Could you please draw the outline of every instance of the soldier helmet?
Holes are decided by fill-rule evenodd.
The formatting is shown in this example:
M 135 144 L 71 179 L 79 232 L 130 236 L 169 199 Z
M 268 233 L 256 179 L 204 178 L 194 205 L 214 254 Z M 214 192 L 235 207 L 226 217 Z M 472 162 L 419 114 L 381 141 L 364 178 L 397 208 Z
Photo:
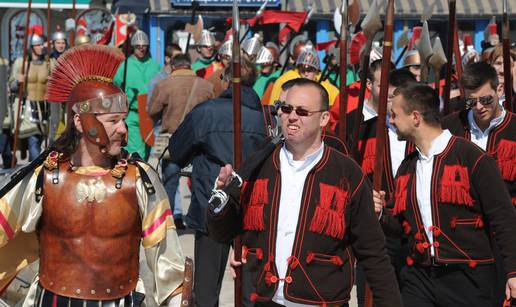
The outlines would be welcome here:
M 219 55 L 224 56 L 232 57 L 232 50 L 233 40 L 231 35 L 228 39 L 219 47 L 218 52 Z
M 68 50 L 61 55 L 48 80 L 45 100 L 57 103 L 67 103 L 71 110 L 80 117 L 86 140 L 98 146 L 101 153 L 106 154 L 110 141 L 103 124 L 97 119 L 96 114 L 117 113 L 128 113 L 128 104 L 127 97 L 121 89 L 113 84 L 113 78 L 119 66 L 124 59 L 124 55 L 119 49 L 102 45 L 86 44 Z M 69 125 L 73 125 L 73 120 L 69 120 Z
M 370 55 L 370 59 L 369 64 L 370 64 L 378 60 L 381 60 L 383 57 L 383 48 L 380 46 L 375 46 L 373 45 L 371 49 Z
M 267 42 L 265 46 L 261 48 L 257 55 L 256 64 L 261 65 L 268 65 L 272 64 L 278 60 L 279 54 L 279 49 L 276 44 L 275 44 L 271 42 Z
M 197 44 L 199 46 L 204 46 L 211 47 L 215 46 L 215 39 L 214 34 L 207 30 L 202 30 L 201 34 L 201 38 L 199 40 Z
M 33 46 L 43 45 L 45 42 L 45 40 L 43 36 L 35 33 L 31 35 L 30 44 L 31 48 Z
M 67 41 L 67 38 L 66 33 L 65 33 L 62 31 L 61 30 L 59 26 L 58 25 L 56 32 L 53 33 L 51 37 L 51 40 L 54 41 L 62 39 L 63 40 Z
M 87 34 L 84 34 L 76 36 L 74 42 L 76 47 L 77 46 L 83 45 L 85 44 L 89 44 L 91 41 L 91 37 Z
M 309 66 L 315 68 L 316 70 L 320 70 L 319 59 L 316 52 L 314 47 L 310 41 L 306 43 L 306 44 L 299 55 L 299 56 L 296 61 L 296 66 Z
M 416 66 L 420 66 L 421 64 L 420 54 L 419 54 L 418 50 L 416 50 L 414 49 L 407 52 L 403 59 L 403 63 L 402 67 Z
M 254 34 L 254 36 L 243 41 L 242 46 L 242 50 L 249 56 L 256 56 L 262 46 L 262 44 L 260 41 L 260 35 L 258 34 Z
M 149 39 L 146 33 L 140 30 L 138 30 L 132 35 L 131 40 L 131 46 L 143 45 L 148 46 L 149 44 Z

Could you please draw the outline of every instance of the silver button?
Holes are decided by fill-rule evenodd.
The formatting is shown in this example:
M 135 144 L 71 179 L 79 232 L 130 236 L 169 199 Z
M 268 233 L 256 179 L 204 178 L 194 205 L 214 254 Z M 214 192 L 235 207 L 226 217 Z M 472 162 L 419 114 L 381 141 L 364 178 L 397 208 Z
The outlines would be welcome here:
M 66 287 L 62 287 L 61 289 L 62 291 L 66 290 Z
M 91 290 L 90 292 L 91 294 L 95 294 L 97 292 L 95 290 Z
M 111 289 L 106 289 L 106 293 L 109 293 L 107 294 L 111 293 Z
M 76 291 L 77 294 L 80 294 L 81 292 L 80 288 L 79 290 L 78 288 Z
M 124 286 L 122 285 L 119 286 L 120 289 L 124 289 Z

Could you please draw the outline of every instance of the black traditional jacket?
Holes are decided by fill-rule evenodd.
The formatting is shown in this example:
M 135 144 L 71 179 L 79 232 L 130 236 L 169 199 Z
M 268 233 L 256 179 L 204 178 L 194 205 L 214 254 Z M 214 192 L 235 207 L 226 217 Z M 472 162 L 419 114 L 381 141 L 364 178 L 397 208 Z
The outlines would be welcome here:
M 477 265 L 494 263 L 494 258 L 490 243 L 490 233 L 493 232 L 504 260 L 504 266 L 508 277 L 516 276 L 516 210 L 512 210 L 511 200 L 494 159 L 468 140 L 453 135 L 444 151 L 434 157 L 431 181 L 432 231 L 434 240 L 431 245 L 426 233 L 417 201 L 416 188 L 416 165 L 419 153 L 414 152 L 404 160 L 398 171 L 394 196 L 394 208 L 392 213 L 386 211 L 381 220 L 388 229 L 402 231 L 409 237 L 410 254 L 406 264 L 427 266 L 432 264 L 430 248 L 433 244 L 435 253 L 433 258 L 434 264 L 454 264 L 473 267 Z
M 385 250 L 384 236 L 373 208 L 371 187 L 367 178 L 352 159 L 325 144 L 322 158 L 307 175 L 304 186 L 295 239 L 292 254 L 288 259 L 289 267 L 285 278 L 284 295 L 287 300 L 307 304 L 345 304 L 350 298 L 350 292 L 353 285 L 353 270 L 355 258 L 362 263 L 377 306 L 401 306 L 398 287 L 391 264 Z M 277 146 L 275 150 L 249 180 L 245 182 L 240 196 L 233 196 L 223 212 L 218 216 L 208 211 L 207 226 L 210 236 L 219 241 L 225 242 L 242 233 L 243 255 L 247 262 L 256 290 L 250 299 L 265 302 L 270 301 L 277 289 L 278 275 L 275 260 L 276 237 L 278 224 L 282 222 L 278 220 L 281 186 L 280 162 L 279 155 L 282 146 Z
M 512 204 L 516 207 L 516 114 L 507 111 L 503 121 L 489 133 L 487 145 L 486 149 L 487 153 L 494 157 L 499 168 L 502 176 L 506 184 L 512 199 Z M 471 139 L 470 127 L 468 119 L 468 109 L 463 111 L 452 113 L 443 119 L 443 128 L 449 130 L 452 134 L 463 137 L 467 139 Z

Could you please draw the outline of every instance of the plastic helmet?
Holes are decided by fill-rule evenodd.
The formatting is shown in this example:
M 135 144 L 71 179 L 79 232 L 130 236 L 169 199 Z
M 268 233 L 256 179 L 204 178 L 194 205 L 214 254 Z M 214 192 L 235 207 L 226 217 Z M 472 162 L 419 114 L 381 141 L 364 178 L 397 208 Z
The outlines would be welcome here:
M 146 33 L 140 30 L 138 30 L 132 35 L 131 40 L 131 46 L 143 45 L 148 46 L 149 44 L 149 39 Z
M 260 50 L 262 46 L 261 42 L 260 41 L 260 35 L 258 34 L 254 34 L 254 36 L 243 41 L 242 45 L 242 49 L 247 55 L 252 56 L 257 56 L 257 55 Z
M 416 66 L 420 66 L 421 64 L 420 54 L 419 54 L 418 50 L 414 50 L 416 49 L 412 50 L 411 50 L 406 53 L 403 59 L 403 63 L 402 67 Z
M 473 46 L 469 46 L 468 45 L 467 50 L 462 57 L 462 65 L 465 66 L 477 62 L 479 62 L 481 58 L 479 53 L 475 50 Z
M 302 65 L 305 66 L 309 66 L 314 68 L 318 70 L 320 70 L 319 59 L 318 57 L 315 49 L 311 42 L 307 42 L 296 61 L 296 66 Z
M 32 46 L 43 45 L 45 42 L 44 37 L 34 33 L 34 34 L 31 35 L 30 44 L 31 48 Z
M 90 43 L 91 42 L 91 38 L 90 36 L 86 34 L 84 34 L 76 36 L 74 42 L 76 47 L 77 46 L 78 46 Z
M 279 54 L 279 49 L 276 44 L 272 43 L 273 42 L 269 42 L 263 47 L 262 47 L 258 53 L 256 60 L 256 64 L 261 65 L 268 65 L 272 64 L 278 60 Z
M 54 41 L 59 40 L 63 40 L 67 41 L 67 34 L 62 31 L 61 30 L 59 26 L 58 25 L 56 32 L 53 33 L 51 37 L 51 40 Z
M 207 30 L 202 30 L 201 35 L 201 37 L 198 43 L 196 44 L 199 46 L 204 46 L 211 47 L 215 46 L 215 39 L 214 34 Z
M 369 63 L 370 64 L 378 60 L 381 60 L 383 57 L 383 48 L 380 46 L 372 46 L 370 54 L 370 58 Z
M 230 36 L 229 39 L 228 39 L 219 47 L 218 52 L 219 55 L 224 56 L 232 57 L 232 47 L 233 43 L 232 36 Z

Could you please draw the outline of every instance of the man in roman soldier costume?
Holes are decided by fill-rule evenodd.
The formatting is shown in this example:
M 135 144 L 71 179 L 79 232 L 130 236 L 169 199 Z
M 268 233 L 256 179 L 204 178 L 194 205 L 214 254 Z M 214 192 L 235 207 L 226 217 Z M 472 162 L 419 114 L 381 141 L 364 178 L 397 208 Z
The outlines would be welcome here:
M 67 104 L 69 117 L 68 126 L 63 134 L 46 154 L 24 169 L 25 175 L 0 200 L 0 289 L 4 288 L 22 267 L 37 259 L 39 248 L 39 273 L 25 300 L 24 306 L 140 306 L 144 297 L 138 271 L 140 243 L 143 247 L 154 285 L 153 297 L 158 304 L 175 305 L 181 297 L 183 270 L 183 257 L 172 218 L 167 195 L 156 173 L 146 164 L 136 159 L 125 159 L 122 148 L 128 135 L 124 120 L 128 111 L 127 96 L 111 81 L 124 56 L 119 50 L 101 45 L 84 45 L 65 52 L 60 58 L 49 79 L 46 97 L 48 101 Z
M 278 61 L 279 57 L 279 49 L 275 43 L 271 42 L 267 42 L 259 51 L 256 58 L 255 62 L 259 71 L 259 75 L 253 87 L 253 88 L 261 99 L 264 93 L 270 84 L 275 82 L 281 75 L 281 70 L 276 70 L 279 65 Z
M 215 46 L 216 44 L 214 34 L 207 30 L 202 30 L 200 41 L 196 42 L 197 45 L 196 50 L 200 56 L 192 65 L 192 70 L 196 71 L 205 67 L 211 64 L 215 59 L 214 54 L 215 56 Z
M 413 142 L 417 149 L 403 161 L 397 172 L 393 201 L 393 210 L 382 210 L 381 222 L 392 232 L 406 235 L 409 240 L 409 254 L 406 259 L 407 265 L 401 272 L 402 296 L 405 306 L 491 306 L 496 294 L 495 254 L 492 247 L 492 234 L 499 248 L 505 271 L 505 295 L 507 299 L 516 298 L 516 241 L 514 237 L 516 230 L 516 212 L 512 207 L 510 198 L 494 159 L 468 140 L 452 135 L 449 130 L 443 130 L 440 123 L 439 106 L 440 102 L 437 92 L 428 86 L 415 83 L 399 86 L 394 93 L 389 119 L 390 125 L 395 126 L 399 139 Z M 375 208 L 383 208 L 382 193 L 374 192 Z M 477 93 L 482 95 L 481 101 L 475 100 L 477 104 L 486 100 L 483 96 L 490 93 Z
M 63 130 L 65 125 L 64 117 L 66 113 L 62 105 L 61 104 L 49 104 L 49 126 L 48 139 L 51 144 L 60 134 Z M 58 25 L 57 31 L 52 34 L 51 38 L 52 46 L 52 50 L 50 56 L 50 71 L 57 65 L 57 60 L 61 54 L 65 52 L 68 46 L 68 41 L 67 36 L 65 32 L 61 31 L 60 27 Z

